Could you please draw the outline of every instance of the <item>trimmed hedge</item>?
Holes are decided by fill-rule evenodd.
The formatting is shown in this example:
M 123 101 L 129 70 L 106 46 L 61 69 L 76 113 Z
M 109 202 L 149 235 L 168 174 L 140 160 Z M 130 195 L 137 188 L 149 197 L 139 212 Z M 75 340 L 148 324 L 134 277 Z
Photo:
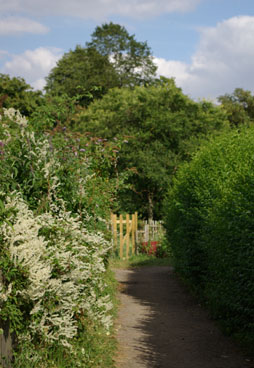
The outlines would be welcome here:
M 191 162 L 184 165 L 180 168 L 166 203 L 166 220 L 167 236 L 172 248 L 174 262 L 176 270 L 182 275 L 207 302 L 213 316 L 221 321 L 226 332 L 239 336 L 243 340 L 249 342 L 254 341 L 254 325 L 253 321 L 254 311 L 254 128 L 243 128 L 242 132 L 232 131 L 215 138 L 198 152 Z

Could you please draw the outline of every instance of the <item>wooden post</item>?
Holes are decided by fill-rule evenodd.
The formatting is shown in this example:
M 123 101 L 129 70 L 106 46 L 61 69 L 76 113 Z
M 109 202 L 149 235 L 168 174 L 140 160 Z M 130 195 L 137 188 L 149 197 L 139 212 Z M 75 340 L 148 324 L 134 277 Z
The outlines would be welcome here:
M 145 227 L 144 241 L 147 242 L 149 242 L 149 224 L 146 224 Z
M 130 235 L 129 237 L 130 233 L 129 235 L 130 223 L 129 225 L 130 218 L 129 214 L 126 214 L 126 257 L 128 260 L 129 256 L 129 245 Z
M 135 214 L 132 214 L 131 230 L 132 234 L 132 254 L 136 253 L 135 237 L 135 231 L 136 227 L 135 222 L 136 218 Z
M 121 213 L 120 218 L 120 257 L 122 260 L 123 256 L 123 217 Z

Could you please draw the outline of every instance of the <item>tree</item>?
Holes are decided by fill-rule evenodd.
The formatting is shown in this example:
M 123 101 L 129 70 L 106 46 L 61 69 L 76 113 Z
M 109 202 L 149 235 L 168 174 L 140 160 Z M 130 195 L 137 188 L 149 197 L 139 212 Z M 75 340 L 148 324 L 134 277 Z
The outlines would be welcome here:
M 120 81 L 119 87 L 126 86 L 144 85 L 150 83 L 154 77 L 157 68 L 153 61 L 151 51 L 146 42 L 138 42 L 133 35 L 129 34 L 125 27 L 110 22 L 102 25 L 101 27 L 96 27 L 95 31 L 91 34 L 92 40 L 87 45 L 88 48 L 93 47 L 102 55 L 107 56 L 112 63 L 119 77 Z
M 86 105 L 95 97 L 100 97 L 108 91 L 108 89 L 118 85 L 118 80 L 117 75 L 107 57 L 101 54 L 94 48 L 84 48 L 80 46 L 76 46 L 75 50 L 71 50 L 67 53 L 59 60 L 55 68 L 53 68 L 46 80 L 47 83 L 45 88 L 47 92 L 52 95 L 58 95 L 66 94 L 70 97 L 77 96 L 81 105 Z
M 30 116 L 37 107 L 43 103 L 43 97 L 41 91 L 34 91 L 30 85 L 26 83 L 24 79 L 19 77 L 15 77 L 11 78 L 8 74 L 0 74 L 0 108 L 8 108 L 12 107 L 20 111 L 21 115 Z
M 77 96 L 71 97 L 65 94 L 57 95 L 56 96 L 46 95 L 44 99 L 44 103 L 40 106 L 36 108 L 29 118 L 29 122 L 33 127 L 34 131 L 40 135 L 42 132 L 55 130 L 56 131 L 60 129 L 64 131 L 68 128 L 69 130 L 75 118 L 76 113 L 83 107 L 78 105 L 79 102 Z
M 116 141 L 120 138 L 124 138 L 126 143 L 122 146 L 117 167 L 118 172 L 128 171 L 130 175 L 128 182 L 129 186 L 121 193 L 122 211 L 134 211 L 138 209 L 145 217 L 160 217 L 162 203 L 173 175 L 181 161 L 189 158 L 201 139 L 213 132 L 222 128 L 226 123 L 225 113 L 219 108 L 208 102 L 196 103 L 182 93 L 181 89 L 175 86 L 174 80 L 163 78 L 154 85 L 146 87 L 138 86 L 133 89 L 119 88 L 110 90 L 101 100 L 94 101 L 85 111 L 81 112 L 77 121 L 76 130 L 83 132 L 89 131 L 94 135 L 107 139 Z
M 132 34 L 130 36 L 125 28 L 117 24 L 109 23 L 96 28 L 92 36 L 91 42 L 87 43 L 85 48 L 78 45 L 75 50 L 71 50 L 62 57 L 46 79 L 46 85 L 45 89 L 47 93 L 55 96 L 66 94 L 70 97 L 77 97 L 77 99 L 82 106 L 87 106 L 93 99 L 102 97 L 110 88 L 127 86 L 132 88 L 136 85 L 145 85 L 151 83 L 154 79 L 156 67 L 153 61 L 150 49 L 145 42 L 137 42 Z
M 250 91 L 244 90 L 241 88 L 236 88 L 232 94 L 226 94 L 222 96 L 219 96 L 218 101 L 221 103 L 222 107 L 226 112 L 229 120 L 232 126 L 238 126 L 244 123 L 254 122 L 254 97 Z

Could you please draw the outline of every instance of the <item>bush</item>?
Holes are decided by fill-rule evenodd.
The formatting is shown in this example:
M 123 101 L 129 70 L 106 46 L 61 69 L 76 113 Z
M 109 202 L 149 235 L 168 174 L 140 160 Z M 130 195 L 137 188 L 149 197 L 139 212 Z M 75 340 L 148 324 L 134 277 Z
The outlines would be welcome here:
M 1 162 L 0 175 L 1 182 L 0 201 L 0 268 L 2 275 L 0 286 L 0 317 L 4 320 L 9 320 L 11 328 L 17 336 L 18 348 L 14 366 L 24 366 L 24 361 L 29 361 L 30 366 L 45 366 L 42 360 L 42 350 L 62 349 L 74 359 L 77 352 L 74 346 L 78 337 L 84 335 L 91 325 L 97 326 L 107 332 L 111 325 L 111 313 L 112 303 L 107 291 L 108 287 L 105 279 L 107 258 L 112 244 L 107 240 L 106 219 L 110 211 L 109 204 L 114 192 L 110 179 L 107 175 L 107 169 L 110 165 L 110 160 L 106 155 L 107 149 L 98 145 L 92 149 L 93 155 L 79 146 L 85 143 L 65 134 L 55 135 L 41 133 L 40 137 L 35 135 L 26 119 L 13 109 L 5 109 L 1 119 L 0 136 L 0 158 Z M 80 354 L 86 356 L 87 352 L 83 349 Z
M 220 319 L 226 331 L 230 333 L 241 335 L 246 341 L 254 339 L 253 319 L 254 293 L 254 238 L 253 234 L 254 224 L 254 128 L 244 128 L 241 132 L 233 131 L 214 139 L 200 150 L 189 164 L 182 166 L 178 173 L 166 203 L 166 218 L 167 236 L 172 248 L 174 262 L 176 269 L 206 300 L 214 317 Z

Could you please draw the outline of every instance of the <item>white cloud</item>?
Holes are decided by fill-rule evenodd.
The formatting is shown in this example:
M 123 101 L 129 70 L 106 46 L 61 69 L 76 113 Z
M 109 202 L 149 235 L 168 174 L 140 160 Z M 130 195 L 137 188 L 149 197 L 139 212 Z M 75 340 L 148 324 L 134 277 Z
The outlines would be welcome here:
M 6 35 L 23 33 L 27 33 L 42 34 L 46 33 L 50 30 L 49 29 L 43 25 L 37 22 L 27 18 L 11 16 L 6 18 L 0 19 L 0 36 L 2 35 Z
M 110 15 L 121 15 L 135 17 L 152 17 L 160 14 L 176 12 L 185 12 L 194 8 L 201 0 L 118 0 L 54 0 L 4 0 L 0 0 L 0 13 L 13 12 L 20 12 L 25 14 L 40 15 L 60 15 L 75 16 L 83 18 L 104 19 Z
M 169 77 L 175 77 L 177 80 L 178 84 L 182 84 L 183 83 L 189 78 L 190 78 L 190 74 L 188 72 L 188 65 L 180 61 L 166 60 L 162 58 L 154 58 L 154 61 L 158 67 L 157 71 L 158 75 L 161 75 Z
M 24 78 L 26 82 L 32 85 L 36 89 L 42 89 L 45 84 L 44 78 L 48 75 L 50 71 L 56 64 L 59 59 L 62 55 L 62 51 L 60 49 L 52 48 L 47 48 L 41 47 L 34 50 L 28 50 L 23 53 L 19 55 L 13 55 L 11 60 L 5 63 L 2 69 L 2 73 L 8 74 L 12 76 L 19 76 Z
M 1 59 L 9 55 L 9 53 L 5 50 L 0 50 L 0 59 Z
M 230 93 L 238 87 L 254 91 L 254 75 L 253 71 L 254 59 L 254 17 L 248 16 L 241 16 L 231 18 L 217 24 L 216 27 L 204 28 L 200 30 L 201 36 L 199 44 L 190 64 L 184 63 L 177 61 L 169 61 L 162 59 L 157 59 L 156 61 L 159 67 L 159 74 L 171 77 L 175 77 L 177 85 L 181 86 L 184 92 L 194 97 L 199 98 L 205 97 L 213 99 L 224 93 Z

